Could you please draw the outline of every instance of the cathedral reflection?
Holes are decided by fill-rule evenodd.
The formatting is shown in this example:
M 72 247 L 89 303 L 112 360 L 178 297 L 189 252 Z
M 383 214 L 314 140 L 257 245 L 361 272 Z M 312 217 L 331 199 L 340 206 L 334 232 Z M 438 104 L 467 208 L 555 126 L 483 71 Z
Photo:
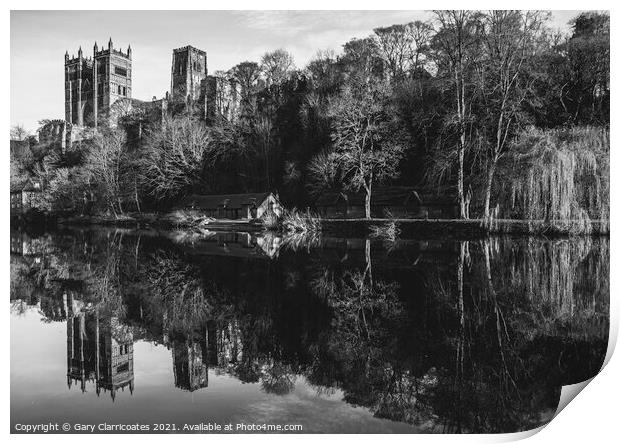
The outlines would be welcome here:
M 89 303 L 84 303 L 75 291 L 68 291 L 63 294 L 62 307 L 52 298 L 44 298 L 46 307 L 43 311 L 54 320 L 67 320 L 67 380 L 68 388 L 77 387 L 84 393 L 88 391 L 89 386 L 93 386 L 98 396 L 103 392 L 109 392 L 112 399 L 127 388 L 132 395 L 134 388 L 134 340 L 133 327 L 125 325 L 118 318 Z M 189 332 L 170 331 L 163 336 L 163 343 L 171 352 L 174 386 L 179 389 L 191 392 L 208 387 L 208 368 L 216 368 L 220 371 L 231 371 L 241 363 L 243 355 L 240 329 L 237 321 L 208 321 L 205 326 L 196 328 Z
M 121 324 L 116 316 L 101 317 L 98 309 L 85 304 L 70 293 L 65 293 L 64 300 L 67 316 L 67 381 L 68 387 L 79 386 L 82 392 L 86 392 L 87 385 L 94 384 L 96 393 L 100 395 L 101 391 L 108 392 L 113 400 L 119 390 L 124 391 L 127 386 L 132 395 L 134 388 L 134 366 L 133 345 L 134 341 L 132 328 Z
M 183 335 L 179 335 L 172 340 L 171 344 L 173 366 L 174 380 L 175 387 L 192 392 L 208 386 L 208 356 L 206 331 L 196 332 L 188 338 Z

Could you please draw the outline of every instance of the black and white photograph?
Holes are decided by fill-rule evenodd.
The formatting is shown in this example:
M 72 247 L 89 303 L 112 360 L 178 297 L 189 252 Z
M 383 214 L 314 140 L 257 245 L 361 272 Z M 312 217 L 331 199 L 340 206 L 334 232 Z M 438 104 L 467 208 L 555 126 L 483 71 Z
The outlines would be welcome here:
M 595 378 L 609 358 L 617 329 L 610 316 L 610 14 L 608 10 L 461 9 L 378 10 L 35 10 L 10 10 L 10 151 L 10 208 L 9 341 L 10 434 L 48 434 L 512 434 L 540 429 L 554 420 L 564 388 Z

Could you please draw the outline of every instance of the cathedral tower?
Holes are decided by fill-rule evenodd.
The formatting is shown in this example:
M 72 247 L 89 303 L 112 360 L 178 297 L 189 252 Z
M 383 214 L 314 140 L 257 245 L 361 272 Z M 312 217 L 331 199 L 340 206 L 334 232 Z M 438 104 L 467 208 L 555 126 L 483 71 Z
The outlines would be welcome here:
M 191 46 L 187 46 L 173 50 L 172 68 L 171 77 L 171 93 L 174 100 L 195 104 L 205 100 L 205 82 L 207 75 L 207 59 L 206 52 Z
M 126 52 L 113 48 L 112 40 L 110 39 L 106 48 L 99 49 L 96 42 L 93 49 L 93 57 L 85 58 L 80 46 L 77 57 L 69 56 L 68 51 L 65 55 L 65 120 L 73 125 L 84 126 L 97 126 L 107 115 L 113 103 L 120 98 L 131 98 L 132 88 L 132 53 L 130 45 Z
M 124 52 L 113 48 L 112 40 L 110 37 L 107 47 L 99 50 L 96 42 L 94 46 L 93 80 L 93 107 L 94 111 L 93 118 L 95 128 L 102 120 L 106 118 L 114 102 L 120 98 L 132 98 L 132 53 L 131 46 Z
M 78 51 L 78 56 L 69 56 L 68 52 L 65 53 L 65 120 L 70 123 L 81 126 L 92 112 L 92 74 L 93 63 L 91 58 L 84 58 L 81 46 Z

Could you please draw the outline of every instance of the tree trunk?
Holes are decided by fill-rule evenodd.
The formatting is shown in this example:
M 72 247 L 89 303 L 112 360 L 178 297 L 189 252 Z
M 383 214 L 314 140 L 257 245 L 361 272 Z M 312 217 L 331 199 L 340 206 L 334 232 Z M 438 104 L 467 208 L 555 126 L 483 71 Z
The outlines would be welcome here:
M 365 242 L 365 256 L 366 266 L 365 275 L 367 275 L 368 276 L 371 287 L 372 287 L 372 271 L 371 246 L 370 239 L 367 238 Z
M 464 141 L 466 135 L 462 134 L 458 152 L 459 161 L 458 172 L 458 196 L 460 208 L 460 215 L 461 219 L 467 219 L 468 217 L 465 198 L 464 191 Z
M 490 203 L 492 186 L 494 178 L 494 174 L 496 169 L 497 161 L 496 157 L 492 158 L 492 163 L 487 174 L 487 181 L 485 189 L 484 212 L 484 222 L 489 228 L 491 215 L 490 214 Z
M 119 217 L 118 216 L 116 210 L 116 209 L 112 200 L 108 198 L 108 205 L 114 215 L 115 218 Z
M 138 191 L 137 186 L 137 180 L 134 175 L 134 187 L 135 199 L 138 213 L 141 213 L 141 207 L 140 207 Z
M 371 219 L 371 189 L 372 185 L 370 185 L 366 187 L 365 206 L 365 218 L 367 219 Z

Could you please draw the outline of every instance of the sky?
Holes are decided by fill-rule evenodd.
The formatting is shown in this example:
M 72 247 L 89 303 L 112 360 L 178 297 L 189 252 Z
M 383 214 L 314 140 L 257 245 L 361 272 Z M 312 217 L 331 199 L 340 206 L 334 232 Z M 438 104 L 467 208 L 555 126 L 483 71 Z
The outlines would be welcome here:
M 208 71 L 227 70 L 238 63 L 247 60 L 259 62 L 261 55 L 267 51 L 283 48 L 293 54 L 297 68 L 303 68 L 318 50 L 330 49 L 340 52 L 342 45 L 354 37 L 369 36 L 374 28 L 399 23 L 430 19 L 431 13 L 424 11 L 263 11 L 11 11 L 11 59 L 11 126 L 21 124 L 31 132 L 35 132 L 41 119 L 64 119 L 64 53 L 76 55 L 81 45 L 85 56 L 91 56 L 95 40 L 100 47 L 105 46 L 111 36 L 115 48 L 126 50 L 128 45 L 132 46 L 133 98 L 149 100 L 154 96 L 161 98 L 169 88 L 172 53 L 173 48 L 190 45 L 207 51 Z M 567 29 L 567 22 L 580 11 L 554 11 L 551 22 L 554 28 Z

